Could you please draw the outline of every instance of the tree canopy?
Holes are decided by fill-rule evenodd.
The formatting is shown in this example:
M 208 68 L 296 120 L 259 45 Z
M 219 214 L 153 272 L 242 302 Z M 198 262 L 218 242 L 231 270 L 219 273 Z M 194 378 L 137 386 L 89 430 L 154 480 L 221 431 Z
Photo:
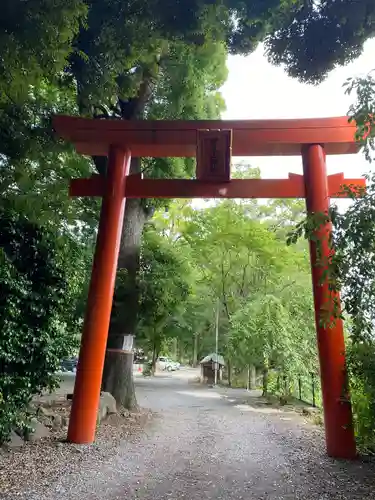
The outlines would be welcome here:
M 270 202 L 264 205 L 252 200 L 242 202 L 230 200 L 221 201 L 200 209 L 194 208 L 189 201 L 181 200 L 171 204 L 166 212 L 158 211 L 154 218 L 154 228 L 190 262 L 184 274 L 192 283 L 189 296 L 181 304 L 173 332 L 163 331 L 167 336 L 164 342 L 164 350 L 182 356 L 195 363 L 215 349 L 215 313 L 219 299 L 219 350 L 229 364 L 230 376 L 235 378 L 252 366 L 261 370 L 276 369 L 296 381 L 299 374 L 309 376 L 310 371 L 316 372 L 317 366 L 310 270 L 306 246 L 302 244 L 297 248 L 288 248 L 285 244 L 286 229 L 280 228 L 278 221 L 284 220 L 286 212 L 292 213 L 298 202 Z M 302 218 L 302 212 L 298 209 L 290 219 L 290 224 Z M 179 349 L 166 341 L 170 335 L 177 339 Z M 257 175 L 257 171 L 247 168 L 248 176 Z
M 273 64 L 282 64 L 286 69 L 289 75 L 306 82 L 317 83 L 323 80 L 332 69 L 339 65 L 344 65 L 358 57 L 362 52 L 364 42 L 375 35 L 375 6 L 372 0 L 362 0 L 354 2 L 350 0 L 325 0 L 317 2 L 310 0 L 309 1 L 295 2 L 292 8 L 288 10 L 279 28 L 272 34 L 266 38 L 266 46 L 269 59 Z

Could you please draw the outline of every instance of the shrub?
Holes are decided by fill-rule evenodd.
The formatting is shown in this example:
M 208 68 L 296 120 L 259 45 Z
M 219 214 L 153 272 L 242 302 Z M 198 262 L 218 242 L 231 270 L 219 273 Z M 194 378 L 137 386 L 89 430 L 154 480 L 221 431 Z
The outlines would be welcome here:
M 27 219 L 8 207 L 2 206 L 0 210 L 0 443 L 6 441 L 12 428 L 24 426 L 27 420 L 27 408 L 33 396 L 46 388 L 52 390 L 58 383 L 55 373 L 62 359 L 70 354 L 75 344 L 75 337 L 64 320 L 69 309 L 69 286 L 65 268 L 59 260 L 56 236 L 44 228 L 31 223 Z
M 352 401 L 355 431 L 358 444 L 362 450 L 375 452 L 375 344 L 372 340 L 360 343 L 352 344 L 348 345 L 348 369 L 350 377 L 351 387 L 351 397 Z

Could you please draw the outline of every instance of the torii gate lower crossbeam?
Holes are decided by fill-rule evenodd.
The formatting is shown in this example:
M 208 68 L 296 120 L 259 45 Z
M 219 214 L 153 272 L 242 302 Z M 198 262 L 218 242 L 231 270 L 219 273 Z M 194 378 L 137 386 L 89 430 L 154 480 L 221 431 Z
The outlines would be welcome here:
M 325 151 L 334 154 L 355 152 L 355 127 L 342 119 L 274 121 L 269 129 L 256 123 L 264 134 L 254 129 L 252 122 L 236 122 L 240 133 L 236 144 L 236 129 L 233 129 L 233 142 L 242 154 L 259 152 L 275 154 L 275 142 L 279 144 L 279 150 L 292 154 L 302 154 L 304 177 L 291 174 L 287 180 L 262 180 L 258 179 L 230 180 L 230 152 L 232 132 L 225 122 L 216 122 L 208 131 L 198 131 L 200 123 L 196 126 L 197 164 L 198 180 L 179 180 L 143 179 L 139 176 L 129 175 L 130 151 L 135 140 L 137 153 L 141 155 L 143 140 L 149 155 L 155 145 L 156 155 L 169 153 L 168 128 L 161 123 L 160 143 L 154 144 L 154 134 L 145 133 L 145 122 L 135 123 L 133 129 L 129 130 L 129 123 L 110 120 L 107 125 L 100 121 L 56 116 L 55 128 L 60 135 L 74 142 L 79 150 L 88 154 L 108 152 L 107 177 L 72 180 L 70 192 L 71 196 L 102 196 L 103 201 L 78 366 L 68 436 L 69 440 L 76 443 L 90 443 L 94 440 L 106 344 L 108 332 L 120 238 L 126 197 L 152 198 L 200 197 L 205 198 L 284 198 L 305 197 L 308 213 L 328 212 L 329 197 L 343 196 L 340 192 L 343 183 L 362 188 L 366 185 L 364 179 L 345 179 L 342 174 L 326 177 Z M 317 267 L 316 247 L 311 242 L 310 249 L 318 348 L 320 362 L 327 450 L 328 456 L 340 458 L 355 458 L 356 452 L 350 402 L 347 390 L 344 346 L 343 325 L 341 320 L 336 320 L 333 328 L 323 326 L 320 321 L 322 308 L 333 307 L 333 302 L 340 299 L 329 294 L 328 283 L 324 276 L 324 267 Z M 174 122 L 172 156 L 191 156 L 194 122 Z M 327 238 L 333 228 L 327 224 L 316 231 L 325 258 L 330 257 Z M 254 132 L 258 140 L 254 151 L 250 142 L 247 150 L 246 131 Z M 321 139 L 314 144 L 309 141 L 310 136 Z M 178 123 L 182 123 L 181 130 L 188 134 L 178 134 Z M 110 140 L 114 129 L 116 140 Z M 218 131 L 218 124 L 222 124 L 222 130 Z M 151 126 L 158 128 L 154 121 Z

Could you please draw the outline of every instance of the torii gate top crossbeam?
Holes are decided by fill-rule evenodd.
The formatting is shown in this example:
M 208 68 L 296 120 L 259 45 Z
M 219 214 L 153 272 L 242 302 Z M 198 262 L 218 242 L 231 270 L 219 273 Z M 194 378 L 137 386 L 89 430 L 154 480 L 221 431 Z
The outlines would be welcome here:
M 301 155 L 301 147 L 305 144 L 324 144 L 325 154 L 354 154 L 359 150 L 355 140 L 356 125 L 348 122 L 348 117 L 310 119 L 219 121 L 151 121 L 96 120 L 59 115 L 53 118 L 53 126 L 59 136 L 73 143 L 78 153 L 94 156 L 106 156 L 111 145 L 129 148 L 133 157 L 196 157 L 197 136 L 198 130 L 208 130 L 227 129 L 233 131 L 232 156 L 260 156 Z

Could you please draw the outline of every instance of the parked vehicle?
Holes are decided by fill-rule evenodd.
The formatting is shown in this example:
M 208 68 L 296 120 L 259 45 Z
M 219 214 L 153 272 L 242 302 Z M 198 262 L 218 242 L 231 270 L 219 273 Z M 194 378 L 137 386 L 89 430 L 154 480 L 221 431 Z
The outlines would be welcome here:
M 162 370 L 171 371 L 175 371 L 180 369 L 180 363 L 174 361 L 167 357 L 162 356 L 157 359 L 157 362 L 159 366 Z
M 71 372 L 75 373 L 77 368 L 78 360 L 78 358 L 72 358 L 68 359 L 65 359 L 61 361 L 61 371 L 64 372 Z

